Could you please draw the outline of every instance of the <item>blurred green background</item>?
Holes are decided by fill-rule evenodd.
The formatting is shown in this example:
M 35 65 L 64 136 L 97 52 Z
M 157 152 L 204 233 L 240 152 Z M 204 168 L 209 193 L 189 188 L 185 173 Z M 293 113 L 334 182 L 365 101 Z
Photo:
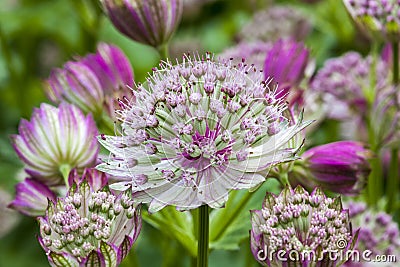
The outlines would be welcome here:
M 15 184 L 21 179 L 22 164 L 15 154 L 9 142 L 9 135 L 17 133 L 17 129 L 20 118 L 29 118 L 33 108 L 46 101 L 41 82 L 49 76 L 50 71 L 76 56 L 95 51 L 97 42 L 104 41 L 116 44 L 126 53 L 132 64 L 137 82 L 143 81 L 148 71 L 159 62 L 158 52 L 150 48 L 131 41 L 117 32 L 103 14 L 97 0 L 0 0 L 0 186 L 13 196 Z M 213 0 L 185 10 L 182 22 L 173 39 L 172 51 L 193 49 L 218 53 L 235 44 L 236 36 L 241 27 L 252 17 L 253 13 L 262 8 L 272 1 L 262 0 L 233 0 L 217 1 Z M 315 3 L 305 3 L 308 1 L 274 1 L 279 4 L 291 4 L 306 13 L 313 25 L 313 29 L 306 42 L 316 60 L 318 67 L 328 57 L 339 55 L 344 51 L 357 50 L 363 53 L 368 52 L 369 45 L 365 40 L 356 35 L 352 24 L 339 0 L 322 0 Z M 2 216 L 17 216 L 18 222 L 11 231 L 0 237 L 0 266 L 22 267 L 48 266 L 47 259 L 37 240 L 38 227 L 34 219 L 7 213 Z M 138 261 L 141 266 L 188 266 L 190 260 L 179 243 L 158 231 L 148 224 L 144 224 L 144 229 L 135 247 L 136 254 L 125 261 L 123 266 L 134 266 Z M 244 239 L 239 250 L 228 251 L 216 250 L 211 253 L 210 266 L 257 266 L 249 251 L 248 239 Z M 335 140 L 336 136 L 332 135 L 322 127 L 315 140 L 319 143 Z M 256 204 L 252 209 L 259 208 Z

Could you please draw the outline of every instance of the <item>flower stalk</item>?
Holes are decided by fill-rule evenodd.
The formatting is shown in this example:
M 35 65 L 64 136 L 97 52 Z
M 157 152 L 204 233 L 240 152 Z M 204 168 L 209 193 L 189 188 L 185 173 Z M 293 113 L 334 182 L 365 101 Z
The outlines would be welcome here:
M 389 213 L 393 210 L 394 204 L 396 201 L 396 194 L 398 187 L 399 180 L 398 175 L 399 170 L 398 161 L 398 155 L 399 151 L 396 147 L 391 150 L 391 157 L 389 171 L 389 177 L 387 187 L 388 203 L 386 208 Z M 393 85 L 396 86 L 399 84 L 399 42 L 394 41 L 392 44 L 393 66 Z
M 398 42 L 394 42 L 392 43 L 393 67 L 393 83 L 394 85 L 398 85 L 399 81 L 399 44 Z
M 160 59 L 163 60 L 167 60 L 169 57 L 169 44 L 168 42 L 158 47 L 157 50 L 160 56 Z
M 72 169 L 70 165 L 68 164 L 62 164 L 59 168 L 59 170 L 63 178 L 66 185 L 68 185 L 68 180 L 71 169 Z
M 208 265 L 209 240 L 209 214 L 208 205 L 203 205 L 198 208 L 199 212 L 198 221 L 199 219 L 198 228 L 198 248 L 197 263 L 197 267 L 207 267 Z
M 111 117 L 105 112 L 103 112 L 101 116 L 96 122 L 97 122 L 99 126 L 99 130 L 103 133 L 110 134 L 114 134 L 115 132 L 115 126 L 113 121 Z
M 380 159 L 380 145 L 373 127 L 373 111 L 374 101 L 379 94 L 378 90 L 375 86 L 380 82 L 377 76 L 379 71 L 378 68 L 377 60 L 379 56 L 378 54 L 378 50 L 380 42 L 379 40 L 373 40 L 371 49 L 372 59 L 370 70 L 370 83 L 369 90 L 364 93 L 368 101 L 369 109 L 372 110 L 368 118 L 368 136 L 369 142 L 371 149 L 375 155 L 374 157 L 370 159 L 371 169 L 370 175 L 368 179 L 367 192 L 368 192 L 367 201 L 370 206 L 376 206 L 378 199 L 382 196 L 383 192 L 383 188 L 381 180 L 382 175 L 382 171 Z M 393 77 L 393 79 L 399 79 L 397 78 Z

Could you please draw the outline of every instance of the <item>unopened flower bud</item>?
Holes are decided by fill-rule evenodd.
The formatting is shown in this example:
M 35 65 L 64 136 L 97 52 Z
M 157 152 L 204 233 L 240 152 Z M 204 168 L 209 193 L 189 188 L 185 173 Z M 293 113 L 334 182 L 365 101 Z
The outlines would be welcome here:
M 128 0 L 124 1 L 116 0 L 100 0 L 106 13 L 113 24 L 119 31 L 135 41 L 158 48 L 167 43 L 177 27 L 181 19 L 183 8 L 183 0 Z

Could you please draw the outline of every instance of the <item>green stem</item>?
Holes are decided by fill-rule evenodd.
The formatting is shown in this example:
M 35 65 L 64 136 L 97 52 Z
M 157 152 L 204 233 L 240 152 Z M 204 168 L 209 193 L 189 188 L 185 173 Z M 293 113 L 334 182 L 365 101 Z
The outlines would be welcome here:
M 373 117 L 372 112 L 370 112 L 366 119 L 367 123 L 369 144 L 373 153 L 374 153 L 374 157 L 369 160 L 371 168 L 371 172 L 368 178 L 367 189 L 368 194 L 366 195 L 366 199 L 369 206 L 376 206 L 379 198 L 382 196 L 383 190 L 382 185 L 383 185 L 381 177 L 382 177 L 382 171 L 380 159 L 380 148 L 378 144 L 377 145 L 377 140 L 375 132 Z M 370 106 L 370 110 L 372 110 L 372 103 Z
M 96 120 L 98 128 L 99 128 L 100 132 L 106 134 L 113 135 L 115 134 L 115 130 L 114 123 L 111 118 L 110 118 L 106 112 L 104 112 L 99 116 L 98 116 Z
M 198 234 L 199 238 L 198 239 L 198 246 L 197 263 L 197 267 L 207 267 L 208 265 L 209 240 L 209 215 L 208 206 L 206 205 L 202 205 L 204 206 L 199 207 L 199 215 Z
M 372 106 L 375 99 L 376 92 L 377 74 L 376 76 L 377 63 L 379 56 L 380 58 L 379 51 L 379 42 L 375 40 L 372 44 L 371 50 L 372 60 L 370 68 L 370 77 L 369 81 L 370 81 L 369 87 L 365 88 L 363 92 L 367 100 L 368 104 L 368 105 Z
M 290 186 L 288 174 L 286 171 L 282 171 L 284 172 L 280 174 L 280 180 L 281 182 L 284 187 L 289 186 Z
M 398 149 L 392 149 L 391 153 L 391 157 L 389 171 L 389 177 L 387 187 L 387 192 L 388 200 L 386 209 L 388 213 L 391 213 L 396 205 L 395 205 L 397 201 L 397 197 L 396 193 L 398 192 L 399 184 L 399 179 L 398 172 L 399 174 L 398 157 Z
M 379 156 L 379 149 L 376 144 L 375 132 L 374 125 L 372 119 L 373 115 L 372 112 L 369 112 L 365 119 L 367 123 L 369 143 L 371 147 L 371 150 L 375 153 L 375 157 L 370 160 L 371 172 L 368 178 L 367 190 L 368 194 L 365 195 L 366 201 L 370 206 L 375 206 L 378 198 L 381 194 L 381 181 L 380 176 L 381 172 Z M 378 41 L 374 41 L 371 48 L 372 62 L 370 68 L 370 83 L 368 87 L 363 92 L 367 100 L 368 110 L 373 110 L 374 103 L 376 94 L 376 68 L 378 57 L 378 51 L 379 45 Z
M 375 123 L 372 119 L 373 115 L 371 111 L 366 118 L 368 131 L 368 137 L 369 143 L 371 150 L 375 155 L 369 160 L 371 168 L 371 172 L 368 178 L 367 189 L 367 193 L 365 197 L 369 206 L 376 206 L 378 199 L 382 196 L 383 192 L 383 185 L 381 177 L 382 177 L 382 171 L 380 159 L 380 146 L 378 145 L 375 131 L 374 124 Z M 372 105 L 371 103 L 370 108 L 372 112 Z
M 191 264 L 190 266 L 192 267 L 196 267 L 197 265 L 197 257 L 193 257 L 193 255 L 190 259 L 191 261 L 190 265 Z
M 395 205 L 396 201 L 396 193 L 398 189 L 399 183 L 398 179 L 399 179 L 398 175 L 399 171 L 398 161 L 399 159 L 398 155 L 399 151 L 396 147 L 391 150 L 391 157 L 389 169 L 389 176 L 387 184 L 387 192 L 388 200 L 386 209 L 390 213 Z M 393 85 L 396 86 L 399 84 L 399 42 L 392 42 L 393 65 Z
M 393 64 L 393 83 L 395 86 L 398 85 L 399 81 L 399 43 L 397 42 L 393 42 L 392 45 Z
M 59 170 L 62 175 L 62 176 L 64 179 L 65 184 L 68 188 L 68 180 L 69 174 L 71 170 L 71 166 L 68 164 L 62 164 L 61 166 L 60 164 Z
M 379 154 L 376 150 L 374 158 L 370 159 L 371 171 L 367 188 L 368 190 L 368 195 L 367 200 L 369 205 L 372 206 L 376 206 L 379 199 L 382 195 L 382 189 L 381 170 L 381 166 Z
M 169 44 L 167 43 L 163 45 L 161 45 L 161 46 L 157 48 L 161 60 L 167 60 L 169 57 Z

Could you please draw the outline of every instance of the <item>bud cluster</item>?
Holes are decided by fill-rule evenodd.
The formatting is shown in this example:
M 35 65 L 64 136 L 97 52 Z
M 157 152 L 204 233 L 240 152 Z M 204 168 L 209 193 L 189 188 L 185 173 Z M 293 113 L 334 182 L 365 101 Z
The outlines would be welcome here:
M 353 113 L 364 113 L 367 108 L 367 98 L 364 96 L 372 92 L 364 92 L 365 88 L 368 88 L 371 81 L 371 76 L 375 74 L 376 80 L 376 87 L 379 89 L 387 85 L 387 67 L 382 61 L 378 61 L 376 68 L 376 73 L 372 73 L 372 58 L 369 57 L 364 59 L 359 53 L 353 52 L 349 52 L 340 57 L 327 60 L 322 68 L 318 72 L 310 85 L 310 90 L 319 93 L 326 103 L 330 103 L 330 111 L 328 116 L 335 119 L 340 119 L 347 118 Z
M 45 217 L 39 217 L 40 231 L 40 242 L 43 247 L 48 253 L 50 261 L 54 262 L 55 257 L 66 254 L 71 257 L 69 260 L 75 259 L 79 262 L 85 262 L 91 253 L 98 253 L 97 250 L 104 244 L 116 249 L 115 253 L 128 243 L 130 247 L 138 236 L 140 229 L 140 212 L 134 205 L 128 190 L 123 194 L 116 196 L 109 191 L 107 187 L 99 191 L 93 191 L 91 185 L 85 180 L 78 185 L 74 184 L 70 189 L 66 197 L 58 199 L 56 204 L 50 201 Z
M 392 216 L 382 211 L 378 212 L 367 208 L 367 205 L 363 202 L 356 202 L 351 201 L 344 204 L 349 210 L 350 217 L 355 228 L 360 228 L 358 238 L 355 249 L 361 252 L 367 251 L 367 250 L 372 252 L 371 258 L 377 255 L 395 255 L 397 258 L 397 263 L 400 259 L 400 233 L 398 224 L 394 221 Z M 353 267 L 368 266 L 372 266 L 365 262 L 348 262 L 343 266 Z
M 252 211 L 251 247 L 254 255 L 258 261 L 257 255 L 259 251 L 265 247 L 274 252 L 283 251 L 289 252 L 294 250 L 300 253 L 304 251 L 313 251 L 318 255 L 320 259 L 329 260 L 321 254 L 327 251 L 345 250 L 349 247 L 353 239 L 347 210 L 343 210 L 340 198 L 333 199 L 326 197 L 319 188 L 315 189 L 311 195 L 301 187 L 299 185 L 296 189 L 286 188 L 278 196 L 268 193 L 263 203 L 262 209 Z M 345 242 L 346 246 L 339 246 L 340 242 Z

